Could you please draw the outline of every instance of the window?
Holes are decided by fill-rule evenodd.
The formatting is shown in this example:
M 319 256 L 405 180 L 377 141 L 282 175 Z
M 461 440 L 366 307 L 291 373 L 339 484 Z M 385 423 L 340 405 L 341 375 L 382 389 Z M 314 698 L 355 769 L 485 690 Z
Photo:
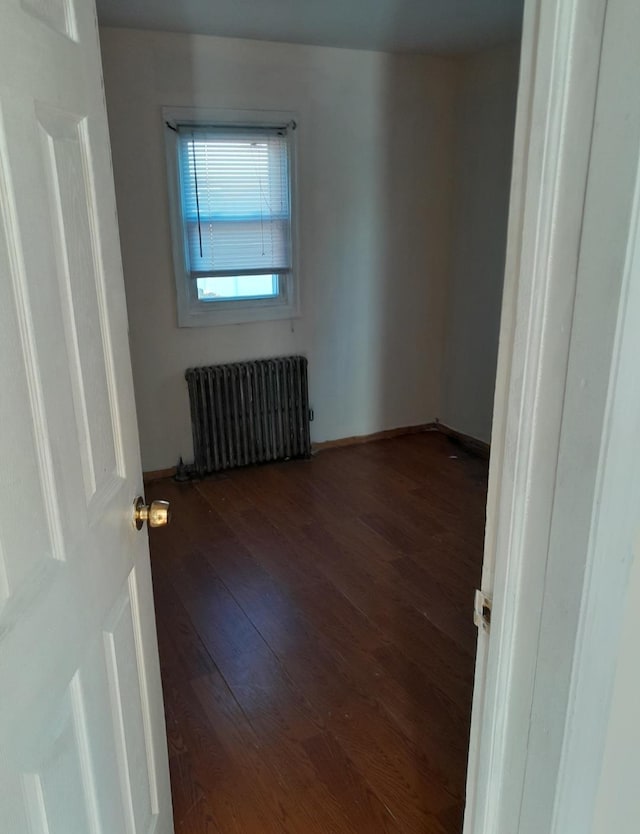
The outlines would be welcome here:
M 292 196 L 293 134 L 295 123 L 291 118 L 279 124 L 231 123 L 228 118 L 219 121 L 195 119 L 191 110 L 181 119 L 181 112 L 164 110 L 167 131 L 174 253 L 178 304 L 178 322 L 180 326 L 194 326 L 292 317 L 297 313 L 293 250 Z

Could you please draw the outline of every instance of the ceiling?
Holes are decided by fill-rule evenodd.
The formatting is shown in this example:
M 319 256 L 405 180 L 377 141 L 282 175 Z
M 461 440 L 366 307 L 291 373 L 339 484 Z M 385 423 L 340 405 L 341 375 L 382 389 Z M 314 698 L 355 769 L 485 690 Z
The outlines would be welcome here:
M 523 0 L 96 0 L 101 25 L 150 29 L 352 48 L 397 51 L 452 53 L 472 50 L 519 37 Z

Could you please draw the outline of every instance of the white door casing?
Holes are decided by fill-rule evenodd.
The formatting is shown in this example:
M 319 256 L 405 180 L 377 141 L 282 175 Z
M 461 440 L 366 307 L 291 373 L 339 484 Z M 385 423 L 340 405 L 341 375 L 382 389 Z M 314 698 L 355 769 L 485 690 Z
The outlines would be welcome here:
M 0 833 L 11 834 L 170 834 L 172 827 L 165 733 L 146 532 L 138 533 L 131 523 L 133 501 L 142 485 L 128 343 L 127 323 L 95 10 L 93 0 L 4 0 L 0 14 L 0 273 L 3 293 L 0 308 L 0 751 Z
M 521 818 L 522 833 L 544 830 L 558 834 L 580 834 L 590 829 L 609 700 L 613 682 L 633 544 L 639 530 L 637 433 L 638 425 L 638 345 L 637 262 L 633 263 L 637 218 L 637 173 L 640 160 L 640 73 L 640 5 L 634 0 L 608 0 L 602 31 L 602 43 L 593 130 L 591 140 L 571 336 L 539 637 Z M 637 831 L 637 819 L 630 819 L 615 832 Z M 567 777 L 574 790 L 573 808 L 566 803 Z M 568 754 L 572 735 L 579 741 L 572 761 Z M 579 715 L 578 706 L 585 701 L 590 705 Z
M 605 94 L 599 97 L 592 152 L 593 186 L 599 194 L 615 193 L 618 210 L 603 213 L 601 205 L 587 203 L 584 225 L 589 248 L 582 260 L 584 270 L 598 276 L 602 291 L 591 301 L 595 318 L 612 286 L 603 241 L 613 241 L 619 253 L 622 281 L 597 470 L 582 593 L 567 709 L 564 718 L 562 750 L 550 834 L 569 834 L 587 832 L 636 833 L 640 811 L 639 721 L 640 668 L 637 638 L 640 619 L 640 465 L 640 386 L 637 379 L 640 354 L 640 97 L 640 56 L 638 49 L 640 6 L 627 0 L 609 0 L 600 78 Z
M 553 486 L 558 450 L 584 198 L 599 65 L 601 31 L 606 0 L 572 0 L 559 4 L 553 0 L 525 0 L 504 287 L 495 396 L 482 587 L 493 599 L 491 633 L 479 633 L 474 689 L 464 834 L 516 832 L 525 767 L 526 737 L 535 673 L 537 633 L 543 593 L 546 548 L 553 502 Z
M 474 697 L 465 834 L 512 834 L 555 830 L 568 834 L 587 830 L 573 818 L 560 816 L 558 803 L 566 773 L 567 750 L 562 747 L 577 702 L 574 665 L 581 609 L 590 591 L 582 582 L 594 553 L 591 538 L 600 498 L 598 487 L 606 439 L 607 400 L 639 142 L 640 102 L 637 97 L 640 64 L 636 45 L 639 7 L 631 0 L 571 0 L 567 3 L 527 0 L 526 6 L 500 354 L 496 393 L 483 588 L 494 596 L 491 636 L 480 634 Z M 582 761 L 598 762 L 594 726 L 577 731 L 589 739 Z M 618 609 L 601 610 L 611 634 Z M 580 784 L 580 802 L 586 809 L 585 777 Z M 608 571 L 608 582 L 621 575 L 618 569 Z

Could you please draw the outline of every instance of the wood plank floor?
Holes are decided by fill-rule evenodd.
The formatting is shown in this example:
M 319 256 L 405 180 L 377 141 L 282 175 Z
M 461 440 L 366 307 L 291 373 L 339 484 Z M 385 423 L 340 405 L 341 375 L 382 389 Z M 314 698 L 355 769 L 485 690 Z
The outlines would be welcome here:
M 148 486 L 147 498 L 170 498 L 174 514 L 169 528 L 151 531 L 153 575 L 177 834 L 324 834 L 398 832 L 405 834 L 460 834 L 476 637 L 472 621 L 473 591 L 480 581 L 487 464 L 468 455 L 442 434 L 428 433 L 322 452 L 313 459 L 234 471 L 225 476 L 185 485 L 162 480 Z

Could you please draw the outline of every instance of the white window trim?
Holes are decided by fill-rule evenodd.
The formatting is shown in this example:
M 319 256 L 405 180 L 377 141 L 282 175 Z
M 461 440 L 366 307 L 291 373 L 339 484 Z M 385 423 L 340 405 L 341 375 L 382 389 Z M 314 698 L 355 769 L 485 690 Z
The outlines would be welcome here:
M 298 124 L 298 114 L 288 111 L 236 110 L 215 108 L 163 107 L 162 114 L 167 162 L 169 206 L 173 260 L 176 289 L 178 327 L 195 327 L 246 323 L 297 318 L 300 314 L 300 304 L 297 221 L 296 130 L 289 131 L 289 148 L 292 267 L 288 274 L 279 276 L 279 295 L 273 298 L 249 299 L 216 303 L 198 301 L 195 285 L 188 272 L 180 206 L 179 175 L 177 159 L 177 133 L 167 127 L 167 123 L 202 125 L 237 125 L 263 127 L 277 127 L 294 122 Z

